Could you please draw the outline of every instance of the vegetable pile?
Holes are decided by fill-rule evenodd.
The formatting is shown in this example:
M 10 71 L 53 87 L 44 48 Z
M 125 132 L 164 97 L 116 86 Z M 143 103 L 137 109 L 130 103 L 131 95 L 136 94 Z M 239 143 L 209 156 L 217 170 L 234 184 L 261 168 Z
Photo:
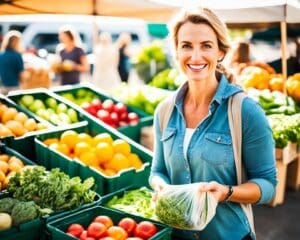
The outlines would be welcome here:
M 123 196 L 119 197 L 115 195 L 110 201 L 106 203 L 106 207 L 118 209 L 123 211 L 129 213 L 140 216 L 153 219 L 156 219 L 154 212 L 154 209 L 151 203 L 152 193 L 148 188 L 142 187 L 143 188 L 127 191 L 125 192 Z
M 45 167 L 37 166 L 26 170 L 22 173 L 16 173 L 15 176 L 11 177 L 8 186 L 8 190 L 12 195 L 15 198 L 21 201 L 33 201 L 42 208 L 49 208 L 55 211 L 58 210 L 74 208 L 93 201 L 95 197 L 96 193 L 90 190 L 94 184 L 94 178 L 88 178 L 82 183 L 79 177 L 70 178 L 69 176 L 57 169 L 53 169 L 50 171 L 45 171 Z

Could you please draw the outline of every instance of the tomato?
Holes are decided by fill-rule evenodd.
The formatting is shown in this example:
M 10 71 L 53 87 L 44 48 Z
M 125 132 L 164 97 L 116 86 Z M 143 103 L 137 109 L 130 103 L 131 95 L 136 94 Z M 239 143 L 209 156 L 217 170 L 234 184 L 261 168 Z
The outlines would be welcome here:
M 106 227 L 104 224 L 97 222 L 93 222 L 88 226 L 87 231 L 87 233 L 88 237 L 99 238 L 103 236 L 104 237 L 106 233 L 107 228 Z
M 67 233 L 73 236 L 78 237 L 81 235 L 84 230 L 84 227 L 83 229 L 82 225 L 75 223 L 73 224 L 72 224 L 68 227 L 67 232 Z
M 136 228 L 137 224 L 132 218 L 127 217 L 122 219 L 121 219 L 119 223 L 118 222 L 118 226 L 123 228 L 128 234 L 130 237 L 133 233 L 135 228 Z
M 122 228 L 117 226 L 114 226 L 110 227 L 107 231 L 108 236 L 109 236 L 116 240 L 125 240 L 128 236 L 127 232 Z
M 93 220 L 93 222 L 97 222 L 101 223 L 105 225 L 107 229 L 112 226 L 114 225 L 112 219 L 110 217 L 102 215 L 98 216 Z
M 137 225 L 135 229 L 134 234 L 135 237 L 139 237 L 145 239 L 151 238 L 151 237 L 157 233 L 157 229 L 155 225 L 152 223 L 148 221 L 142 221 Z
M 82 240 L 86 240 L 87 238 L 87 232 L 85 229 L 81 234 L 79 239 Z

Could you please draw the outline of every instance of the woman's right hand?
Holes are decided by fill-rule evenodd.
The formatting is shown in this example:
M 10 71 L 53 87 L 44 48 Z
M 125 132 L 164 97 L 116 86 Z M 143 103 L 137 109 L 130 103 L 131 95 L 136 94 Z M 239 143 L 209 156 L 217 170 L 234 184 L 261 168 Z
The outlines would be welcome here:
M 155 204 L 156 203 L 158 195 L 167 185 L 167 184 L 164 180 L 159 177 L 153 177 L 153 178 L 151 182 L 151 186 L 154 191 L 154 193 L 152 197 L 152 200 Z

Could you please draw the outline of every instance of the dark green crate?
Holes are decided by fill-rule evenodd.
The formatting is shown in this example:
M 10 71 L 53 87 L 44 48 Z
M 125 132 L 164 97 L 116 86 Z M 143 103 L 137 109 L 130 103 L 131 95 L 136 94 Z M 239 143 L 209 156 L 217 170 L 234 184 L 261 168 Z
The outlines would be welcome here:
M 45 229 L 45 225 L 43 221 L 40 219 L 35 219 L 31 221 L 23 224 L 17 227 L 13 227 L 7 230 L 1 231 L 0 232 L 0 239 L 3 240 L 38 240 L 43 239 Z
M 53 88 L 53 91 L 57 94 L 61 95 L 63 94 L 70 93 L 74 95 L 79 90 L 83 90 L 92 92 L 96 96 L 102 101 L 107 100 L 105 99 L 110 99 L 115 103 L 121 102 L 120 101 L 108 95 L 100 89 L 98 88 L 86 85 L 76 85 L 71 87 L 69 86 L 65 86 Z M 126 105 L 128 110 L 128 112 L 134 112 L 138 114 L 139 118 L 139 123 L 136 125 L 129 125 L 122 127 L 118 128 L 118 130 L 122 130 L 124 128 L 128 129 L 132 129 L 134 130 L 136 126 L 138 127 L 139 125 L 144 123 L 153 122 L 153 117 L 137 108 L 136 108 Z M 84 110 L 80 107 L 78 106 L 83 112 L 84 116 L 88 118 L 90 118 L 98 122 L 102 122 L 101 121 Z M 135 141 L 137 139 L 131 138 Z M 131 139 L 130 135 L 129 136 Z
M 59 103 L 63 103 L 69 108 L 73 108 L 76 112 L 78 117 L 78 121 L 84 121 L 85 119 L 82 113 L 83 112 L 78 111 L 78 109 L 75 104 L 70 103 L 72 102 L 67 101 L 63 98 L 47 89 L 38 88 L 40 89 L 32 89 L 26 90 L 14 91 L 8 94 L 8 98 L 15 102 L 15 103 L 20 105 L 21 108 L 29 114 L 32 114 L 33 116 L 37 116 L 37 115 L 28 109 L 23 106 L 19 104 L 19 100 L 25 95 L 32 95 L 35 99 L 39 99 L 43 101 L 43 102 L 49 97 L 53 98 L 57 101 L 58 105 Z M 52 125 L 56 125 L 54 124 L 52 123 Z M 47 121 L 47 122 L 51 123 L 48 121 Z
M 125 213 L 118 212 L 111 209 L 100 206 L 97 206 L 92 208 L 88 209 L 66 216 L 63 218 L 52 221 L 47 224 L 47 229 L 50 235 L 50 239 L 55 240 L 59 240 L 76 239 L 65 233 L 69 225 L 73 223 L 77 223 L 81 224 L 86 228 L 92 221 L 96 216 L 101 215 L 106 215 L 112 218 L 115 225 L 123 218 L 128 217 L 132 218 L 138 222 L 146 220 L 145 218 L 140 217 Z M 170 240 L 171 229 L 165 225 L 153 222 L 156 227 L 157 227 L 158 231 L 154 236 L 148 240 Z
M 36 145 L 36 154 L 40 158 L 36 161 L 48 169 L 51 167 L 60 167 L 65 172 L 71 176 L 80 176 L 80 178 L 85 179 L 91 176 L 95 178 L 96 186 L 96 192 L 102 195 L 107 194 L 119 189 L 135 183 L 141 186 L 148 184 L 148 179 L 150 172 L 150 167 L 152 159 L 152 152 L 151 152 L 112 128 L 106 128 L 106 126 L 95 123 L 89 123 L 88 125 L 83 127 L 74 129 L 76 131 L 89 133 L 92 137 L 97 134 L 106 132 L 110 134 L 114 140 L 118 138 L 123 139 L 130 144 L 132 152 L 138 154 L 142 161 L 145 163 L 143 168 L 137 171 L 133 168 L 119 172 L 117 175 L 109 177 L 102 174 L 91 167 L 84 165 L 81 161 L 72 160 L 68 157 L 64 156 L 55 150 L 51 150 L 42 142 L 47 139 L 60 136 L 66 129 L 54 132 L 42 134 L 36 137 L 35 141 Z

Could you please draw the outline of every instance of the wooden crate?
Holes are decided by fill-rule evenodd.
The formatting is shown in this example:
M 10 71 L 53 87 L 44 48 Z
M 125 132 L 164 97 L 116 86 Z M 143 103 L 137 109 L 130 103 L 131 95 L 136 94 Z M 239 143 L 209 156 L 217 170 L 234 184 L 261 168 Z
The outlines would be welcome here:
M 287 171 L 287 165 L 285 164 L 281 161 L 276 161 L 277 175 L 277 179 L 278 183 L 276 188 L 276 192 L 274 197 L 270 204 L 270 206 L 274 207 L 278 204 L 282 204 L 284 202 L 285 192 L 286 181 Z
M 290 141 L 286 147 L 282 149 L 276 148 L 275 151 L 276 161 L 281 161 L 285 164 L 288 164 L 293 161 L 297 158 L 298 151 L 298 147 L 296 143 L 292 143 Z
M 300 186 L 300 153 L 298 153 L 298 158 L 296 159 L 297 160 L 292 162 L 288 165 L 287 174 L 287 187 L 295 190 L 299 190 Z

